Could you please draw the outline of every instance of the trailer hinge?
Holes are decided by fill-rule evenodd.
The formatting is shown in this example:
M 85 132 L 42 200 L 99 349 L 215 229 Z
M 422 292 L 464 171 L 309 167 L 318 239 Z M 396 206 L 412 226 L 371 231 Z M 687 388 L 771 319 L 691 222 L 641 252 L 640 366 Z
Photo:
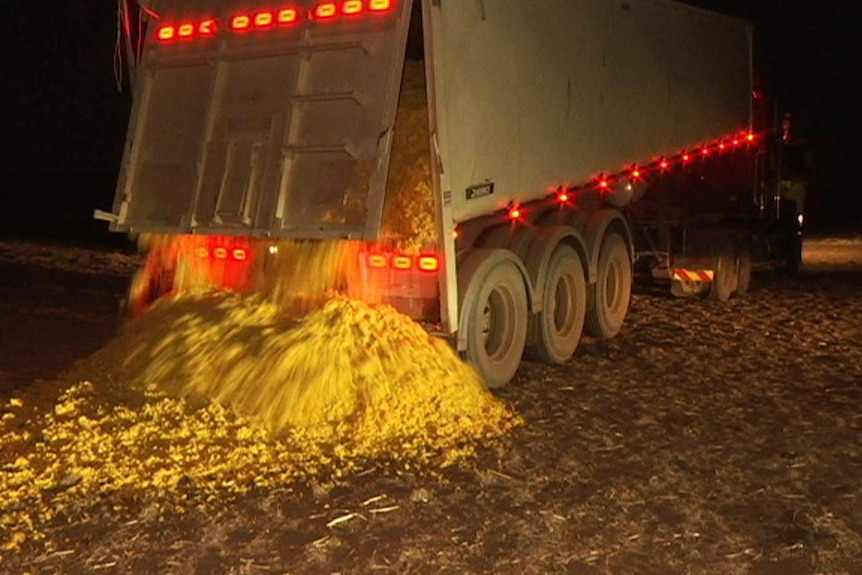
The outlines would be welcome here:
M 94 220 L 106 221 L 110 223 L 115 224 L 119 221 L 119 216 L 111 212 L 106 212 L 99 209 L 95 209 L 93 215 Z
M 108 212 L 98 209 L 94 210 L 93 217 L 95 220 L 106 221 L 115 226 L 119 225 L 125 221 L 128 213 L 128 200 L 121 201 L 119 208 L 119 213 Z

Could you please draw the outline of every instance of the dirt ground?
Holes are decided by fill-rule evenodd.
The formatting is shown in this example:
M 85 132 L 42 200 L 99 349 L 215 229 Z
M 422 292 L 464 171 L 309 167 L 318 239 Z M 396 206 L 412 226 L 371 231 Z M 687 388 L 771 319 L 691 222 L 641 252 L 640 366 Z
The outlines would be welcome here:
M 556 367 L 525 361 L 514 383 L 495 394 L 513 406 L 526 422 L 471 462 L 439 470 L 408 470 L 380 463 L 332 483 L 302 482 L 258 490 L 205 510 L 167 511 L 146 504 L 124 505 L 109 499 L 87 501 L 73 517 L 44 527 L 50 545 L 30 541 L 0 552 L 0 572 L 20 574 L 136 573 L 193 574 L 443 573 L 462 574 L 652 574 L 862 575 L 862 239 L 818 239 L 806 243 L 803 271 L 794 279 L 757 272 L 750 294 L 725 303 L 674 299 L 659 291 L 638 290 L 624 332 L 609 342 L 584 341 L 569 364 Z M 113 337 L 120 325 L 118 309 L 137 259 L 130 253 L 2 242 L 0 246 L 0 399 L 62 387 L 65 375 Z M 44 393 L 45 410 L 52 409 L 50 393 Z

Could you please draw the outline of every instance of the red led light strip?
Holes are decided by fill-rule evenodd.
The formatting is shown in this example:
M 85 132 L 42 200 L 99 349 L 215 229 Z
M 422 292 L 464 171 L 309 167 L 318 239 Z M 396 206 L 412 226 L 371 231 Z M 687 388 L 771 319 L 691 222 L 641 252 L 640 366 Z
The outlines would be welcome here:
M 236 261 L 247 261 L 249 258 L 249 251 L 245 248 L 234 248 L 230 249 L 226 247 L 216 247 L 210 250 L 205 247 L 198 247 L 196 250 L 196 255 L 201 259 L 207 259 L 211 258 L 219 260 L 225 260 L 230 259 Z
M 267 30 L 295 25 L 303 20 L 322 22 L 335 21 L 343 17 L 352 19 L 367 14 L 383 14 L 391 12 L 395 5 L 395 0 L 345 0 L 333 1 L 329 0 L 318 3 L 310 10 L 293 6 L 287 6 L 272 10 L 264 10 L 252 13 L 244 12 L 234 14 L 228 19 L 230 31 L 241 32 L 255 30 Z M 218 21 L 214 18 L 198 20 L 160 26 L 156 32 L 156 40 L 163 43 L 168 43 L 180 40 L 191 40 L 216 36 L 219 31 Z
M 690 150 L 681 151 L 677 155 L 669 157 L 662 157 L 645 166 L 633 166 L 611 175 L 601 174 L 590 184 L 576 188 L 559 187 L 553 191 L 553 200 L 566 207 L 572 205 L 575 189 L 583 189 L 596 188 L 600 190 L 609 190 L 614 182 L 621 180 L 630 180 L 642 181 L 649 172 L 664 172 L 670 169 L 675 165 L 687 165 L 698 158 L 708 158 L 715 154 L 723 153 L 731 150 L 757 145 L 758 137 L 752 132 L 742 132 L 732 136 L 720 139 L 701 146 L 694 151 Z M 506 218 L 513 223 L 522 223 L 526 221 L 526 215 L 524 206 L 520 204 L 511 204 L 506 209 Z
M 390 268 L 401 271 L 407 271 L 415 268 L 420 271 L 425 272 L 435 272 L 439 270 L 439 260 L 438 256 L 430 254 L 423 254 L 418 256 L 414 256 L 398 253 L 370 253 L 363 256 L 368 267 L 375 269 L 383 269 Z

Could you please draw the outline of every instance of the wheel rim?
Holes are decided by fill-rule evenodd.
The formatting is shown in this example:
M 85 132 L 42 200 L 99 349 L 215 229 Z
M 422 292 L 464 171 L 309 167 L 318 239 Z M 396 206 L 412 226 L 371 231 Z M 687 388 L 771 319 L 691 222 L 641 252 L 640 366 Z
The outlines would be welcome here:
M 573 310 L 575 294 L 574 278 L 569 274 L 562 274 L 556 283 L 555 294 L 553 300 L 554 309 L 552 310 L 553 324 L 557 333 L 563 336 L 568 335 L 574 327 L 575 319 Z
M 568 245 L 557 246 L 548 263 L 548 277 L 543 281 L 542 300 L 542 309 L 534 317 L 534 337 L 529 347 L 529 352 L 534 358 L 547 363 L 560 364 L 571 358 L 580 340 L 584 325 L 587 304 L 586 281 L 579 255 Z
M 572 307 L 571 303 L 572 295 L 572 280 L 566 275 L 562 275 L 557 283 L 557 289 L 554 290 L 554 309 L 552 315 L 554 319 L 554 328 L 561 334 L 566 334 L 572 328 L 571 323 Z
M 512 343 L 507 336 L 512 328 L 512 310 L 515 305 L 515 300 L 511 293 L 506 290 L 498 288 L 493 290 L 489 294 L 482 313 L 481 340 L 484 348 L 489 358 L 494 361 L 498 361 L 508 355 Z
M 620 287 L 622 270 L 622 266 L 618 259 L 613 259 L 609 264 L 605 280 L 605 287 L 604 294 L 606 307 L 610 314 L 616 313 L 619 309 L 622 299 L 622 295 Z
M 589 312 L 589 329 L 592 334 L 602 339 L 607 339 L 616 335 L 621 328 L 627 314 L 630 301 L 632 279 L 630 257 L 627 243 L 620 235 L 612 233 L 604 240 L 598 263 L 599 273 L 596 284 L 591 296 L 591 306 Z
M 465 303 L 459 323 L 465 334 L 464 356 L 475 367 L 485 383 L 490 388 L 500 387 L 509 383 L 516 373 L 525 349 L 528 322 L 527 293 L 522 274 L 513 255 L 504 250 L 489 250 L 476 253 L 477 259 L 467 263 L 470 275 L 465 275 L 466 282 L 460 290 Z M 476 267 L 469 266 L 472 262 Z

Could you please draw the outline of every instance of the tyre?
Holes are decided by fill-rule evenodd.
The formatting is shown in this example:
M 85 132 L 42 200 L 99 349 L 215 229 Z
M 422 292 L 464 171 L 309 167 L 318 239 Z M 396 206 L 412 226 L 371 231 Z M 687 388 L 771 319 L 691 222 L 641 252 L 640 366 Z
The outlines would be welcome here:
M 589 331 L 593 336 L 603 339 L 614 337 L 621 329 L 627 314 L 631 298 L 632 282 L 632 266 L 629 250 L 623 237 L 616 233 L 611 233 L 605 237 L 599 255 L 597 281 L 590 295 L 589 318 Z
M 717 257 L 716 260 L 715 272 L 710 290 L 709 298 L 715 301 L 726 302 L 737 288 L 738 283 L 737 278 L 737 262 L 733 250 L 725 248 Z
M 802 233 L 800 229 L 795 229 L 788 241 L 788 253 L 784 267 L 784 271 L 790 275 L 795 275 L 799 273 L 802 261 L 802 249 L 803 251 Z
M 584 326 L 586 311 L 586 281 L 582 261 L 574 248 L 565 244 L 561 244 L 556 247 L 549 261 L 543 292 L 542 311 L 535 316 L 536 340 L 530 348 L 530 354 L 547 363 L 562 363 L 571 358 L 580 340 Z
M 739 295 L 744 295 L 749 292 L 752 272 L 752 258 L 750 249 L 746 246 L 740 246 L 737 251 L 736 256 L 737 282 L 736 293 Z
M 471 277 L 467 291 L 470 304 L 463 312 L 467 343 L 465 358 L 478 370 L 488 388 L 496 388 L 505 385 L 513 378 L 522 359 L 526 340 L 528 315 L 526 290 L 522 276 L 517 266 L 510 259 L 501 259 L 490 266 L 480 267 L 478 272 Z

